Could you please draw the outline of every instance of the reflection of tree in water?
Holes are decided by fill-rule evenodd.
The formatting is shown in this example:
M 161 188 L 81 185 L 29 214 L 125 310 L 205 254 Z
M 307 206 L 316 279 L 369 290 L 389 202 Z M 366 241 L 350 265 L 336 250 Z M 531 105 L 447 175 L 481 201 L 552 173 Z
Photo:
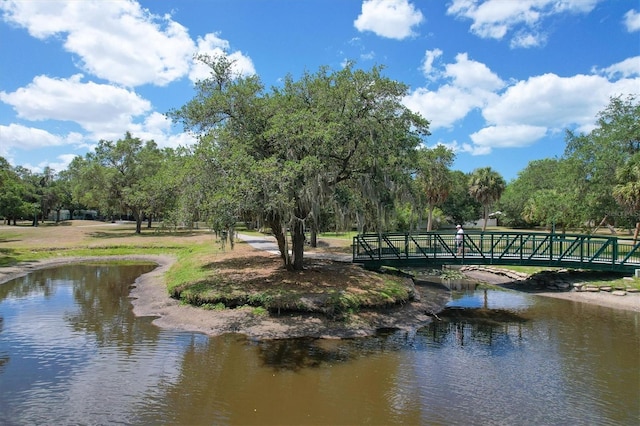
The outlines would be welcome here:
M 0 353 L 0 372 L 1 374 L 3 370 L 5 365 L 9 362 L 10 358 L 6 353 Z M 3 327 L 4 319 L 1 315 L 0 317 L 0 334 L 3 330 Z
M 151 265 L 111 265 L 106 266 L 76 265 L 66 268 L 67 274 L 66 278 L 73 281 L 73 296 L 79 308 L 64 318 L 72 325 L 74 331 L 91 333 L 96 338 L 98 345 L 108 345 L 114 342 L 121 347 L 126 347 L 128 351 L 133 349 L 133 343 L 141 339 L 140 332 L 147 334 L 152 332 L 154 336 L 145 336 L 152 338 L 160 331 L 154 327 L 150 327 L 143 322 L 136 321 L 128 297 L 131 285 L 137 277 L 153 269 Z
M 419 331 L 419 334 L 426 337 L 433 343 L 444 345 L 450 342 L 454 342 L 458 345 L 463 346 L 473 344 L 480 344 L 491 348 L 495 352 L 502 352 L 507 351 L 522 341 L 522 324 L 528 320 L 516 313 L 504 309 L 468 308 L 463 309 L 457 308 L 448 308 L 439 314 L 437 319 Z
M 50 298 L 55 293 L 55 279 L 51 276 L 51 272 L 57 269 L 53 268 L 51 269 L 45 269 L 33 272 L 25 276 L 14 279 L 0 285 L 0 301 L 9 298 L 13 298 L 18 299 L 38 295 L 42 295 L 46 298 Z
M 325 364 L 332 364 L 351 361 L 355 359 L 389 351 L 398 351 L 415 347 L 414 337 L 408 332 L 395 329 L 382 329 L 374 336 L 361 338 L 334 340 L 303 338 L 297 339 L 275 340 L 257 342 L 260 357 L 265 365 L 278 370 L 290 370 L 297 371 L 302 369 L 319 367 Z
M 41 295 L 46 299 L 51 298 L 55 293 L 55 279 L 50 276 L 50 269 L 44 269 L 29 274 L 23 277 L 19 277 L 0 285 L 0 303 L 6 299 L 21 299 Z M 4 370 L 5 366 L 10 362 L 10 356 L 4 352 L 0 354 L 0 374 Z M 0 334 L 4 329 L 4 317 L 0 316 Z
M 264 364 L 276 369 L 291 370 L 297 371 L 306 368 L 314 368 L 326 363 L 331 363 L 348 361 L 351 357 L 350 351 L 347 345 L 323 345 L 321 341 L 317 339 L 303 338 L 291 339 L 258 342 L 259 354 Z
M 134 317 L 128 297 L 130 285 L 141 275 L 151 270 L 156 266 L 150 265 L 97 265 L 78 264 L 62 266 L 35 271 L 27 275 L 8 282 L 0 286 L 0 301 L 8 298 L 17 299 L 37 295 L 49 298 L 55 295 L 57 286 L 73 285 L 73 296 L 79 308 L 66 316 L 74 331 L 87 332 L 94 334 L 99 345 L 113 341 L 129 344 L 134 342 L 137 331 L 136 327 L 143 326 L 146 333 L 158 331 L 153 327 L 148 327 L 142 322 L 134 322 Z
M 274 369 L 297 371 L 306 368 L 313 368 L 328 364 L 350 361 L 354 359 L 386 351 L 421 350 L 428 346 L 433 348 L 433 343 L 444 344 L 450 341 L 462 346 L 473 342 L 488 346 L 499 352 L 507 351 L 522 340 L 522 323 L 527 320 L 515 313 L 504 310 L 470 309 L 459 309 L 456 315 L 451 318 L 434 319 L 434 321 L 414 334 L 394 329 L 382 330 L 375 336 L 365 338 L 334 340 L 312 339 L 308 338 L 264 341 L 258 342 L 259 354 L 264 364 Z M 449 316 L 446 312 L 438 315 Z

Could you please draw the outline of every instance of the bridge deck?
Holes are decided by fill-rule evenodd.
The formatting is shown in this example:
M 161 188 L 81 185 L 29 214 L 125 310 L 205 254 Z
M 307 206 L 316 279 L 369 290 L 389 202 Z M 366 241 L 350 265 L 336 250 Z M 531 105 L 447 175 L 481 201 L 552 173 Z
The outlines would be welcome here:
M 525 232 L 501 232 L 465 233 L 463 243 L 464 250 L 458 254 L 454 233 L 424 232 L 426 233 L 413 233 L 363 234 L 353 237 L 353 262 L 362 264 L 367 267 L 375 268 L 383 265 L 396 266 L 412 266 L 435 267 L 447 264 L 525 265 L 604 270 L 631 273 L 640 268 L 640 242 L 636 243 L 629 239 L 592 235 Z

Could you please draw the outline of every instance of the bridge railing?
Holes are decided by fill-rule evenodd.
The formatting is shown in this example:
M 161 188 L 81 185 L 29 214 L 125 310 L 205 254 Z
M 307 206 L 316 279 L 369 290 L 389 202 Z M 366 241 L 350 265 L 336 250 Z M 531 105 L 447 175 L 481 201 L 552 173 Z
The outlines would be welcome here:
M 603 236 L 530 232 L 469 232 L 464 235 L 462 252 L 457 250 L 455 233 L 425 232 L 415 233 L 361 234 L 353 238 L 353 260 L 357 263 L 372 263 L 399 264 L 424 260 L 425 264 L 459 263 L 504 264 L 542 264 L 552 266 L 567 266 L 581 268 L 627 271 L 640 268 L 640 244 L 627 239 Z

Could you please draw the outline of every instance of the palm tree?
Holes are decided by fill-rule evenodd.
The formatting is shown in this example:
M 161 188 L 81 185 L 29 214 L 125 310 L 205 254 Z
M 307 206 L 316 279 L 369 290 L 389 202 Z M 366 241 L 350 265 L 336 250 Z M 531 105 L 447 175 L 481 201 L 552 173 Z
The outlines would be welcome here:
M 506 187 L 505 181 L 500 174 L 488 167 L 480 168 L 473 171 L 470 176 L 469 191 L 470 195 L 483 206 L 484 217 L 484 221 L 482 230 L 485 232 L 490 208 L 492 204 L 499 200 Z
M 433 212 L 436 206 L 441 205 L 447 198 L 452 186 L 452 180 L 449 168 L 455 159 L 455 153 L 441 144 L 432 149 L 423 149 L 418 151 L 419 156 L 418 165 L 418 180 L 422 188 L 424 197 L 428 207 L 428 216 L 427 231 L 431 231 L 433 227 Z
M 640 210 L 640 153 L 635 153 L 625 165 L 616 171 L 616 177 L 619 183 L 613 188 L 613 195 L 619 205 L 627 210 L 632 214 L 636 214 L 636 219 L 638 219 L 637 215 Z M 637 241 L 640 230 L 640 221 L 637 221 L 634 235 L 634 242 Z

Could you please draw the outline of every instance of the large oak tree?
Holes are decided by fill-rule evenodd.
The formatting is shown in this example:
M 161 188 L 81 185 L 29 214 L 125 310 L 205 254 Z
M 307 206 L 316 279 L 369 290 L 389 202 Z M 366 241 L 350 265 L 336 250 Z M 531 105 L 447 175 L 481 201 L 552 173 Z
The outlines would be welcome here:
M 217 168 L 220 178 L 216 180 L 217 186 L 209 188 L 208 198 L 222 199 L 237 210 L 251 210 L 260 214 L 275 235 L 285 267 L 290 270 L 303 269 L 305 228 L 313 226 L 322 205 L 329 202 L 337 186 L 347 181 L 357 182 L 366 191 L 392 183 L 399 170 L 407 170 L 406 162 L 428 131 L 428 122 L 402 105 L 401 101 L 408 88 L 403 84 L 384 77 L 379 66 L 367 71 L 356 69 L 351 63 L 336 72 L 324 67 L 315 73 L 306 72 L 297 80 L 290 76 L 286 77 L 282 85 L 267 92 L 256 76 L 244 77 L 233 75 L 231 62 L 224 58 L 200 57 L 211 69 L 211 76 L 197 84 L 195 97 L 180 109 L 171 112 L 170 116 L 184 124 L 186 128 L 199 133 L 201 140 L 211 145 L 211 157 L 201 159 Z

